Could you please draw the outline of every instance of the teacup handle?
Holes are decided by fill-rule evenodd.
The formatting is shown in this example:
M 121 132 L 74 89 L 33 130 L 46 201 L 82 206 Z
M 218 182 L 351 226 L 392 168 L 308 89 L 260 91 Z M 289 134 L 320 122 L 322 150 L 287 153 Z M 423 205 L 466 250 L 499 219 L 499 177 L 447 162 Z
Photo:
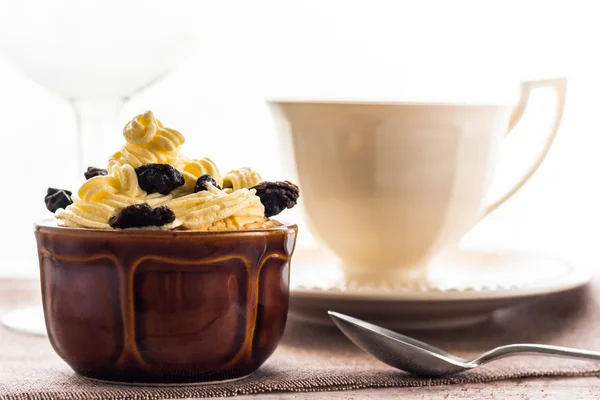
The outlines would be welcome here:
M 562 119 L 566 96 L 567 81 L 566 78 L 551 79 L 532 81 L 524 81 L 521 85 L 521 97 L 509 120 L 508 135 L 521 119 L 529 100 L 531 92 L 538 88 L 549 87 L 555 90 L 557 97 L 556 108 L 555 106 L 553 121 L 549 135 L 547 137 L 544 147 L 534 163 L 516 183 L 515 185 L 497 200 L 488 206 L 482 218 L 486 217 L 517 192 L 534 174 L 540 166 L 547 155 L 554 141 Z

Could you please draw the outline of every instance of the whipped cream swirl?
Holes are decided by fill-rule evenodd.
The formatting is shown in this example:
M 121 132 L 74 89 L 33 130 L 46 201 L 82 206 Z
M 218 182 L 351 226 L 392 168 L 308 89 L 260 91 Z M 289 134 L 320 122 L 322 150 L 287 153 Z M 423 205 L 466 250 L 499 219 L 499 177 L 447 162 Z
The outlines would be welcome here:
M 73 197 L 73 203 L 65 209 L 60 209 L 56 211 L 55 215 L 61 225 L 67 226 L 103 229 L 111 229 L 108 220 L 123 208 L 133 204 L 146 203 L 154 207 L 164 204 L 171 199 L 172 195 L 164 196 L 156 193 L 149 195 L 139 187 L 137 176 L 134 169 L 129 165 L 113 168 L 113 173 L 105 176 L 97 176 L 87 180 Z
M 185 141 L 184 136 L 179 132 L 173 129 L 165 127 L 154 115 L 150 110 L 142 114 L 137 116 L 130 121 L 124 128 L 123 133 L 126 143 L 121 150 L 112 155 L 109 161 L 109 171 L 116 166 L 128 164 L 135 168 L 148 163 L 155 163 L 172 164 L 178 156 L 180 147 Z

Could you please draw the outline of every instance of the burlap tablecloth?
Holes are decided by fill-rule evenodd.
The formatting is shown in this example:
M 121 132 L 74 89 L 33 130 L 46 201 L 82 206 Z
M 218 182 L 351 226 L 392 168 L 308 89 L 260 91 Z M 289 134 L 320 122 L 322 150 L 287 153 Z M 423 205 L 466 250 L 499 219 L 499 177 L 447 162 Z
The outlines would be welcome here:
M 54 354 L 47 339 L 21 335 L 0 327 L 0 399 L 140 399 L 214 397 L 277 391 L 321 391 L 381 387 L 419 386 L 491 381 L 527 377 L 568 376 L 600 376 L 600 363 L 534 356 L 507 358 L 466 373 L 443 379 L 420 379 L 392 369 L 358 350 L 340 332 L 301 326 L 291 322 L 282 343 L 275 353 L 260 370 L 248 379 L 224 385 L 174 387 L 148 387 L 113 385 L 93 382 L 77 376 Z M 412 334 L 417 338 L 429 342 L 458 355 L 471 356 L 496 346 L 518 342 L 532 342 L 571 346 L 600 350 L 600 280 L 591 285 L 569 292 L 543 298 L 497 314 L 494 319 L 484 324 L 455 330 Z M 6 300 L 15 294 L 14 283 L 10 287 L 0 282 L 0 312 L 18 303 Z

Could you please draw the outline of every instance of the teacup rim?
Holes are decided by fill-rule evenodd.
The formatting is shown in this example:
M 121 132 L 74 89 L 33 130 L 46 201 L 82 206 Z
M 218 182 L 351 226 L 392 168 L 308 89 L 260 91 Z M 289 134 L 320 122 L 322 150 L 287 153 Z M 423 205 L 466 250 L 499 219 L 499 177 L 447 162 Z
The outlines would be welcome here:
M 188 230 L 170 230 L 148 229 L 105 229 L 87 228 L 67 227 L 58 225 L 55 219 L 51 218 L 46 218 L 35 221 L 34 228 L 36 232 L 41 230 L 53 232 L 61 232 L 66 234 L 87 235 L 110 235 L 168 237 L 208 237 L 223 236 L 227 237 L 238 236 L 259 236 L 283 232 L 298 231 L 297 224 L 288 222 L 278 221 L 281 225 L 268 228 L 251 229 L 243 230 L 222 230 L 210 231 Z
M 425 106 L 451 108 L 451 107 L 466 108 L 510 108 L 514 107 L 514 103 L 509 101 L 498 102 L 487 101 L 476 103 L 477 102 L 457 101 L 453 102 L 447 101 L 409 101 L 386 99 L 377 100 L 373 99 L 340 99 L 318 98 L 269 98 L 265 100 L 269 106 L 280 105 L 335 105 L 358 106 L 417 106 L 421 107 Z

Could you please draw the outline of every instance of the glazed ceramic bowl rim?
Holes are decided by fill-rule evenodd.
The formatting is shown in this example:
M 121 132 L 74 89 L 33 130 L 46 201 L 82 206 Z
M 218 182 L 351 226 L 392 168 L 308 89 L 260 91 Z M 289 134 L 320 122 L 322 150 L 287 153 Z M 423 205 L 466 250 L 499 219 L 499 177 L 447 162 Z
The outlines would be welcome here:
M 103 229 L 66 227 L 57 225 L 56 219 L 48 218 L 37 221 L 34 225 L 35 230 L 42 229 L 66 234 L 83 235 L 126 235 L 130 235 L 152 237 L 161 237 L 165 238 L 172 237 L 210 237 L 223 236 L 228 237 L 237 236 L 241 237 L 252 236 L 259 236 L 273 234 L 280 232 L 285 232 L 298 229 L 297 225 L 292 223 L 285 223 L 280 221 L 281 225 L 269 228 L 223 231 L 205 231 L 181 230 L 134 229 L 114 230 Z

